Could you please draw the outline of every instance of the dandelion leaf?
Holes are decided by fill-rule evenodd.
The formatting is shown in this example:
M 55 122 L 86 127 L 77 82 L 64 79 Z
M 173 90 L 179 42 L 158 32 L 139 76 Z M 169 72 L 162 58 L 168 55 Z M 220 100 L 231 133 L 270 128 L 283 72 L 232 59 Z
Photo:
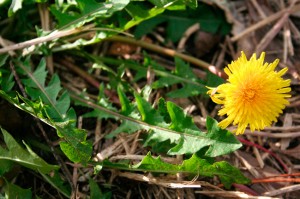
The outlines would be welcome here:
M 140 117 L 136 109 L 136 107 L 134 104 L 130 103 L 129 99 L 128 99 L 120 86 L 117 89 L 118 94 L 121 105 L 121 112 L 120 112 L 122 115 L 130 117 L 134 119 L 139 119 Z M 111 138 L 115 136 L 120 133 L 125 132 L 130 134 L 142 129 L 144 129 L 145 128 L 141 125 L 133 121 L 127 120 L 122 120 L 122 121 L 121 125 L 105 137 L 107 138 Z
M 234 151 L 241 147 L 242 145 L 236 138 L 232 133 L 225 129 L 221 129 L 218 125 L 217 121 L 210 117 L 207 117 L 206 121 L 207 133 L 207 137 L 215 142 L 213 143 L 215 144 L 211 144 L 210 147 L 206 153 L 207 156 L 213 157 L 217 156 L 221 153 L 222 153 L 226 154 Z
M 164 162 L 159 156 L 155 158 L 151 156 L 150 151 L 143 159 L 142 161 L 135 165 L 131 166 L 131 168 L 145 171 L 165 173 L 187 173 L 196 175 L 205 176 L 209 177 L 218 176 L 219 178 L 226 188 L 230 188 L 232 183 L 245 184 L 250 182 L 240 171 L 240 170 L 234 167 L 228 163 L 224 161 L 217 162 L 213 163 L 205 159 L 200 158 L 194 153 L 190 159 L 184 160 L 182 164 L 172 164 Z
M 20 68 L 22 68 L 23 72 L 29 77 L 22 79 L 23 84 L 24 82 L 25 88 L 27 93 L 31 98 L 34 101 L 40 98 L 44 104 L 50 105 L 46 110 L 49 117 L 56 122 L 63 122 L 67 120 L 76 120 L 73 114 L 67 115 L 70 105 L 70 97 L 65 90 L 61 96 L 58 96 L 62 89 L 60 85 L 60 79 L 55 73 L 46 87 L 46 79 L 47 75 L 45 59 L 42 59 L 39 64 L 35 71 L 31 71 L 29 61 L 27 60 L 23 63 L 19 63 Z
M 207 117 L 207 127 L 208 131 L 207 133 L 203 132 L 196 126 L 191 117 L 186 115 L 182 109 L 172 102 L 165 102 L 163 99 L 159 100 L 158 107 L 157 109 L 153 108 L 151 104 L 138 94 L 134 93 L 136 106 L 132 103 L 130 103 L 121 89 L 118 90 L 121 104 L 121 113 L 124 113 L 126 117 L 122 118 L 122 124 L 105 138 L 111 138 L 121 132 L 128 133 L 133 133 L 139 130 L 144 130 L 148 131 L 148 135 L 144 140 L 144 146 L 151 146 L 154 148 L 161 150 L 166 150 L 166 147 L 158 147 L 158 145 L 163 143 L 169 146 L 168 155 L 187 154 L 192 154 L 204 149 L 208 150 L 204 156 L 214 157 L 230 153 L 236 150 L 242 146 L 240 142 L 229 132 L 225 130 L 219 129 L 216 127 L 217 122 L 211 118 Z
M 100 84 L 98 97 L 97 104 L 110 110 L 115 111 L 116 111 L 116 109 L 105 95 L 105 88 L 103 84 Z M 116 119 L 113 115 L 97 109 L 93 109 L 92 111 L 84 114 L 83 117 L 87 118 L 94 117 L 98 118 L 99 119 L 106 119 L 111 118 Z M 78 103 L 83 106 L 88 106 L 84 103 Z
M 170 116 L 171 122 L 168 128 L 170 131 L 159 128 L 153 128 L 152 131 L 147 138 L 145 145 L 151 145 L 151 143 L 163 142 L 169 139 L 171 143 L 176 143 L 176 145 L 167 152 L 171 155 L 182 154 L 191 154 L 195 153 L 205 147 L 209 147 L 205 155 L 209 157 L 214 157 L 222 155 L 227 154 L 236 150 L 242 146 L 240 142 L 236 139 L 234 135 L 228 131 L 217 128 L 217 122 L 213 119 L 209 117 L 207 119 L 207 127 L 208 131 L 207 133 L 200 131 L 193 121 L 191 117 L 186 115 L 180 107 L 171 102 L 167 102 L 167 109 Z
M 26 91 L 30 99 L 23 97 L 20 95 L 15 94 L 16 97 L 12 97 L 2 90 L 0 90 L 0 96 L 16 106 L 20 109 L 30 114 L 51 126 L 57 130 L 57 134 L 62 138 L 62 142 L 60 145 L 62 150 L 71 161 L 85 163 L 89 160 L 92 152 L 92 144 L 86 141 L 86 132 L 75 128 L 76 124 L 76 115 L 74 109 L 70 107 L 70 98 L 69 93 L 61 89 L 59 77 L 54 74 L 48 84 L 46 84 L 46 79 L 47 73 L 44 59 L 41 60 L 36 70 L 31 71 L 30 60 L 27 59 L 23 62 L 14 60 L 19 67 L 18 71 L 22 76 L 26 76 L 22 80 Z
M 161 116 L 159 112 L 152 107 L 149 102 L 148 102 L 143 98 L 140 95 L 136 94 L 135 93 L 135 98 L 137 105 L 137 107 L 141 115 L 141 120 L 151 125 L 158 125 L 160 126 L 165 125 L 163 117 Z
M 87 142 L 86 139 L 86 133 L 84 130 L 78 129 L 71 127 L 69 125 L 62 128 L 58 126 L 56 126 L 57 131 L 58 135 L 62 137 L 66 141 L 60 142 L 60 147 L 67 157 L 74 162 L 80 162 L 85 163 L 89 160 L 91 156 L 92 148 L 91 143 Z
M 180 83 L 183 86 L 179 89 L 175 90 L 168 93 L 167 94 L 168 97 L 177 98 L 183 98 L 197 95 L 206 93 L 207 89 L 203 84 L 196 76 L 191 69 L 189 65 L 179 58 L 175 57 L 175 70 L 171 73 L 173 74 L 165 75 L 153 83 L 152 86 L 153 88 L 158 89 L 156 88 L 168 87 L 172 85 Z
M 121 105 L 121 113 L 126 116 L 127 116 L 131 115 L 135 108 L 135 106 L 134 105 L 130 103 L 129 99 L 128 99 L 120 86 L 117 89 L 118 94 Z
M 5 149 L 0 146 L 0 161 L 5 160 L 15 162 L 23 166 L 33 170 L 37 170 L 43 173 L 48 173 L 53 170 L 57 170 L 59 167 L 55 165 L 51 165 L 47 163 L 42 159 L 35 154 L 29 147 L 28 145 L 27 145 L 23 142 L 27 149 L 23 149 L 14 139 L 7 131 L 1 128 L 1 129 L 7 149 Z

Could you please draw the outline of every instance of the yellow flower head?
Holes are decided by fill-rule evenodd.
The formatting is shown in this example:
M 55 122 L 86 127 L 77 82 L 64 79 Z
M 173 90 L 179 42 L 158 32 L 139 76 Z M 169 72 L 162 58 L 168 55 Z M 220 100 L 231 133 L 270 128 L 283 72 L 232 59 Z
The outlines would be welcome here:
M 227 115 L 226 119 L 222 120 L 218 125 L 222 128 L 226 128 L 229 124 L 238 125 L 236 132 L 236 134 L 243 134 L 249 124 L 251 131 L 257 130 L 261 130 L 277 121 L 278 116 L 289 102 L 285 99 L 292 96 L 288 94 L 291 90 L 290 85 L 290 80 L 286 80 L 281 77 L 286 73 L 287 69 L 286 67 L 278 72 L 274 71 L 279 61 L 277 58 L 272 64 L 264 63 L 265 53 L 262 53 L 259 59 L 256 58 L 256 54 L 253 54 L 249 61 L 243 51 L 241 56 L 230 64 L 224 70 L 228 77 L 227 82 L 215 88 L 209 88 L 208 94 L 210 94 L 211 98 L 215 103 L 223 105 L 221 110 L 217 113 L 221 116 Z

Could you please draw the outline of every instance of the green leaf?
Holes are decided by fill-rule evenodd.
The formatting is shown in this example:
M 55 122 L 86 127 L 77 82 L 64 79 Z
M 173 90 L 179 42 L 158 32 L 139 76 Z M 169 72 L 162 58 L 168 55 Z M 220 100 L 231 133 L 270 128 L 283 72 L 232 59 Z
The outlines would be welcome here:
M 198 4 L 198 1 L 194 0 L 183 0 L 184 4 L 188 6 L 193 9 L 197 8 Z
M 163 8 L 171 5 L 178 2 L 177 0 L 171 0 L 173 1 L 167 0 L 148 0 L 157 7 L 159 8 Z
M 126 96 L 121 87 L 122 86 L 118 86 L 117 89 L 118 94 L 121 105 L 121 114 L 127 116 L 137 119 L 141 118 L 140 117 L 140 116 L 135 105 L 130 103 L 129 99 Z M 118 134 L 123 132 L 130 133 L 128 134 L 133 133 L 144 128 L 140 125 L 128 120 L 123 120 L 120 126 L 105 137 L 108 138 L 112 138 Z
M 6 172 L 10 171 L 10 170 L 13 166 L 13 162 L 9 160 L 1 159 L 0 160 L 0 177 L 2 177 Z
M 121 105 L 121 113 L 124 115 L 128 116 L 132 113 L 135 108 L 135 106 L 129 103 L 131 102 L 129 100 L 126 96 L 121 87 L 122 86 L 118 86 L 117 90 L 119 98 Z
M 172 91 L 168 93 L 167 94 L 168 97 L 173 98 L 187 98 L 192 96 L 196 96 L 200 94 L 206 94 L 207 90 L 208 89 L 202 86 L 201 87 L 197 86 L 199 85 L 187 84 L 182 87 L 182 88 Z
M 172 122 L 169 127 L 169 128 L 176 131 L 181 131 L 187 129 L 194 131 L 197 131 L 198 129 L 196 125 L 194 123 L 191 117 L 187 116 L 180 107 L 176 106 L 175 104 L 171 102 L 167 102 L 167 109 L 169 113 Z
M 188 64 L 176 57 L 175 58 L 175 69 L 173 72 L 174 74 L 163 77 L 156 81 L 152 84 L 152 88 L 156 88 L 167 87 L 171 86 L 171 85 L 180 83 L 182 84 L 182 88 L 172 91 L 168 93 L 167 94 L 168 97 L 177 98 L 184 98 L 201 94 L 205 94 L 207 92 L 207 88 L 204 85 L 195 75 Z
M 242 144 L 238 142 L 234 135 L 226 129 L 222 129 L 218 126 L 218 122 L 212 118 L 211 117 L 207 117 L 206 121 L 207 133 L 207 137 L 210 139 L 215 141 L 215 144 L 212 144 L 208 150 L 205 155 L 206 155 L 210 157 L 216 157 L 220 152 L 225 154 L 231 152 L 236 149 L 241 147 Z M 235 148 L 232 148 L 234 144 Z
M 9 57 L 9 54 L 1 54 L 0 57 L 0 67 L 2 67 L 6 62 Z
M 234 183 L 245 184 L 252 182 L 242 174 L 240 170 L 234 167 L 228 163 L 224 161 L 216 162 L 210 161 L 212 160 L 203 159 L 198 156 L 194 154 L 188 159 L 183 161 L 182 164 L 175 164 L 167 163 L 161 160 L 160 156 L 156 157 L 157 158 L 152 157 L 150 151 L 142 160 L 142 161 L 137 164 L 133 165 L 129 165 L 122 163 L 113 163 L 106 160 L 101 163 L 105 167 L 113 168 L 117 169 L 135 171 L 151 172 L 166 173 L 174 174 L 179 173 L 185 173 L 209 177 L 217 176 L 227 189 Z
M 75 0 L 77 1 L 77 5 L 80 12 L 75 12 L 72 10 L 68 11 L 62 11 L 58 10 L 55 6 L 50 6 L 50 10 L 55 17 L 58 21 L 59 27 L 68 26 L 77 27 L 77 28 L 82 26 L 87 23 L 95 20 L 96 19 L 103 18 L 107 18 L 111 16 L 116 12 L 121 10 L 125 8 L 125 7 L 129 2 L 129 0 L 110 0 L 103 3 L 99 3 L 93 0 Z
M 225 80 L 222 78 L 208 71 L 207 74 L 207 78 L 206 85 L 209 87 L 216 87 L 220 85 L 221 84 L 225 83 Z
M 27 150 L 23 149 L 14 139 L 8 132 L 1 128 L 2 133 L 4 137 L 5 145 L 6 143 L 7 150 L 1 147 L 0 148 L 0 160 L 6 160 L 10 161 L 15 162 L 23 166 L 33 170 L 37 170 L 43 173 L 48 173 L 53 170 L 57 170 L 59 167 L 55 165 L 51 165 L 47 163 L 42 159 L 39 157 L 23 142 L 25 145 Z
M 132 168 L 142 170 L 144 171 L 173 173 L 174 174 L 180 172 L 184 172 L 194 174 L 196 175 L 199 174 L 202 176 L 207 176 L 209 177 L 218 176 L 226 188 L 230 188 L 233 183 L 245 184 L 250 183 L 250 180 L 245 177 L 238 169 L 232 166 L 228 163 L 224 161 L 216 162 L 212 164 L 208 161 L 206 159 L 202 159 L 195 154 L 188 160 L 184 160 L 182 164 L 179 165 L 167 163 L 162 161 L 160 157 L 154 158 L 148 153 L 141 162 L 137 164 L 132 166 Z
M 41 60 L 36 70 L 32 72 L 30 68 L 29 60 L 27 60 L 23 63 L 18 62 L 18 64 L 23 71 L 29 78 L 21 79 L 24 84 L 27 93 L 32 99 L 34 101 L 40 98 L 43 102 L 45 104 L 49 105 L 49 107 L 46 107 L 45 110 L 50 118 L 56 122 L 64 122 L 70 120 L 76 120 L 73 114 L 67 114 L 70 107 L 70 98 L 67 92 L 63 92 L 60 97 L 59 94 L 62 89 L 60 85 L 60 80 L 57 74 L 53 75 L 53 76 L 47 86 L 45 86 L 46 82 L 47 73 L 46 68 L 46 64 L 45 59 L 41 59 Z
M 91 178 L 89 179 L 90 193 L 90 198 L 92 199 L 103 198 L 103 195 L 101 190 L 96 182 Z
M 56 122 L 51 119 L 53 118 L 48 118 L 44 111 L 50 106 L 45 105 L 40 101 L 34 102 L 20 96 L 14 98 L 10 96 L 1 90 L 0 91 L 0 96 L 20 109 L 32 115 L 37 118 L 56 129 L 58 135 L 64 140 L 59 144 L 62 150 L 71 161 L 76 162 L 80 162 L 84 164 L 90 159 L 92 152 L 92 144 L 86 141 L 86 133 L 84 130 L 76 129 L 74 125 L 74 121 Z M 68 114 L 72 114 L 73 109 L 68 110 Z M 18 102 L 20 97 L 24 103 Z
M 13 75 L 11 71 L 6 69 L 3 67 L 7 61 L 7 60 L 9 57 L 9 55 L 7 54 L 4 54 L 0 55 L 0 89 L 4 90 L 6 92 L 10 92 L 12 89 L 15 83 L 13 77 Z
M 8 182 L 4 188 L 5 192 L 5 198 L 12 199 L 22 198 L 23 199 L 32 199 L 32 194 L 31 189 L 24 189 L 16 185 L 12 184 Z
M 173 98 L 182 97 L 188 97 L 197 95 L 202 94 L 206 94 L 207 90 L 208 90 L 205 86 L 204 81 L 196 77 L 191 69 L 188 64 L 184 63 L 183 61 L 178 58 L 175 59 L 176 64 L 176 68 L 172 73 L 167 71 L 161 66 L 151 59 L 149 56 L 145 55 L 145 62 L 143 67 L 139 64 L 132 62 L 124 60 L 119 61 L 114 59 L 108 58 L 102 58 L 104 57 L 99 58 L 102 62 L 118 66 L 123 65 L 138 72 L 133 80 L 137 81 L 142 78 L 146 78 L 147 70 L 151 70 L 151 72 L 155 73 L 159 78 L 158 80 L 152 83 L 151 88 L 156 89 L 166 87 L 176 84 L 181 84 L 183 88 L 166 93 L 168 97 L 175 97 Z
M 92 151 L 92 144 L 86 141 L 86 132 L 75 128 L 76 115 L 74 110 L 70 106 L 70 99 L 69 94 L 65 91 L 62 92 L 58 75 L 54 74 L 46 87 L 46 79 L 47 73 L 44 59 L 41 60 L 36 70 L 31 72 L 31 67 L 28 59 L 23 63 L 17 62 L 24 74 L 29 77 L 22 80 L 25 86 L 25 90 L 31 98 L 31 100 L 20 97 L 26 104 L 21 106 L 17 100 L 13 100 L 3 92 L 1 94 L 5 96 L 7 100 L 8 100 L 15 105 L 45 122 L 53 127 L 57 130 L 57 134 L 64 140 L 59 144 L 62 150 L 71 161 L 75 162 L 81 162 L 85 164 L 90 158 Z
M 166 20 L 167 19 L 158 17 L 154 17 L 150 19 L 149 19 L 144 22 L 140 23 L 135 29 L 134 32 L 135 37 L 139 39 L 143 36 L 149 33 L 157 26 L 162 23 L 166 21 Z
M 151 125 L 156 125 L 163 126 L 167 125 L 164 122 L 163 118 L 158 111 L 151 107 L 150 103 L 149 103 L 143 98 L 138 94 L 136 93 L 134 94 L 137 105 L 137 107 L 141 115 L 141 120 Z
M 143 4 L 143 2 L 134 2 L 132 1 L 131 3 L 126 6 L 126 10 L 128 13 L 132 18 L 133 19 L 127 22 L 127 23 L 123 25 L 122 29 L 125 30 L 126 30 L 134 26 L 135 26 L 143 21 L 144 21 L 151 18 L 164 12 L 165 9 L 163 8 L 157 8 L 155 7 L 150 9 L 146 6 L 148 5 Z
M 58 135 L 62 137 L 66 141 L 60 142 L 60 147 L 67 157 L 74 162 L 82 162 L 84 165 L 90 159 L 92 151 L 92 145 L 91 143 L 86 141 L 86 133 L 84 130 L 78 129 L 68 126 L 66 126 L 62 128 L 58 126 L 56 126 L 57 131 Z
M 191 26 L 197 23 L 200 25 L 202 31 L 210 32 L 214 34 L 218 34 L 225 35 L 229 33 L 231 29 L 231 25 L 227 22 L 223 11 L 207 4 L 203 3 L 199 3 L 197 9 L 194 1 L 184 1 L 185 4 L 191 5 L 192 8 L 186 8 L 186 10 L 166 10 L 163 14 L 159 15 L 152 19 L 142 22 L 137 28 L 136 33 L 140 36 L 142 31 L 144 35 L 152 31 L 152 28 L 155 28 L 154 24 L 158 25 L 164 23 L 165 23 L 164 28 L 166 26 L 167 38 L 173 42 L 178 42 L 183 35 L 186 30 Z M 148 27 L 147 30 L 143 28 Z M 149 22 L 149 27 L 147 26 Z
M 168 128 L 176 132 L 165 130 L 152 128 L 153 132 L 150 133 L 145 143 L 145 144 L 165 141 L 169 139 L 172 143 L 176 143 L 177 145 L 169 150 L 168 154 L 172 155 L 179 154 L 190 154 L 195 153 L 205 147 L 209 147 L 205 155 L 209 157 L 215 157 L 221 155 L 227 154 L 236 150 L 243 145 L 237 140 L 233 134 L 226 130 L 221 129 L 217 127 L 217 122 L 213 119 L 207 116 L 207 126 L 208 132 L 206 133 L 200 131 L 193 122 L 191 117 L 187 116 L 183 111 L 183 110 L 171 102 L 167 102 L 167 109 L 171 119 L 171 124 Z
M 97 104 L 101 106 L 105 107 L 110 110 L 115 111 L 116 111 L 116 109 L 105 95 L 105 89 L 104 84 L 100 84 L 100 86 L 99 91 Z M 115 118 L 114 116 L 105 112 L 100 110 L 95 109 L 90 112 L 84 114 L 83 117 L 87 118 L 91 117 L 95 117 L 99 119 L 102 119 Z M 86 106 L 86 105 L 81 103 L 80 105 Z
M 230 153 L 236 150 L 243 145 L 237 140 L 233 134 L 226 130 L 221 129 L 217 127 L 217 122 L 211 118 L 207 117 L 207 127 L 208 131 L 207 133 L 200 131 L 193 121 L 191 117 L 186 115 L 181 108 L 171 102 L 167 102 L 164 106 L 164 101 L 160 101 L 159 109 L 154 109 L 151 104 L 138 94 L 134 94 L 139 114 L 138 116 L 135 108 L 129 104 L 123 92 L 119 88 L 119 93 L 122 99 L 121 102 L 124 110 L 132 110 L 124 112 L 128 115 L 124 115 L 108 110 L 106 112 L 116 116 L 122 119 L 122 123 L 119 128 L 118 128 L 106 137 L 111 138 L 115 135 L 121 132 L 132 133 L 135 131 L 143 129 L 143 130 L 150 131 L 144 143 L 145 146 L 148 145 L 152 146 L 158 143 L 167 142 L 165 141 L 170 140 L 170 145 L 175 147 L 170 148 L 168 152 L 169 155 L 183 154 L 192 154 L 204 149 L 207 151 L 206 156 L 210 157 L 214 157 Z M 93 105 L 92 107 L 97 109 L 99 107 Z M 104 107 L 98 109 L 105 111 Z M 86 104 L 91 105 L 91 102 L 86 102 Z

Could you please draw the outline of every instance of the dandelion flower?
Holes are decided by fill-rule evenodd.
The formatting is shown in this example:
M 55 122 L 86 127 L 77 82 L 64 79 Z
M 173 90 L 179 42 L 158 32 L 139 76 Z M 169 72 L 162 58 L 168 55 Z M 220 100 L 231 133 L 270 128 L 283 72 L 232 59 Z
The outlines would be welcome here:
M 237 125 L 236 134 L 243 134 L 245 130 L 249 125 L 251 131 L 257 130 L 261 130 L 277 121 L 277 118 L 282 111 L 289 102 L 286 98 L 292 97 L 289 93 L 291 91 L 289 78 L 286 80 L 281 77 L 286 73 L 287 68 L 284 68 L 278 72 L 274 70 L 279 62 L 277 58 L 272 64 L 264 63 L 265 53 L 263 52 L 258 60 L 255 53 L 248 61 L 243 51 L 240 57 L 227 66 L 224 70 L 228 77 L 227 82 L 215 88 L 209 88 L 208 94 L 210 94 L 212 100 L 216 103 L 222 105 L 222 109 L 217 113 L 221 116 L 228 116 L 218 124 L 223 129 L 231 124 Z

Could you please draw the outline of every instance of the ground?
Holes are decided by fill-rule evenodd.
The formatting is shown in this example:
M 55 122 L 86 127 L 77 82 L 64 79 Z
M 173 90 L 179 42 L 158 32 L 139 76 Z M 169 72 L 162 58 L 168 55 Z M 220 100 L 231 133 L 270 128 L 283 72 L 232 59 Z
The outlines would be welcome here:
M 42 3 L 36 2 L 24 3 L 19 9 L 8 1 L 1 4 L 0 25 L 0 89 L 0 126 L 15 139 L 8 142 L 4 132 L 0 140 L 0 162 L 0 194 L 13 198 L 18 189 L 22 198 L 157 198 L 261 198 L 298 198 L 300 186 L 299 137 L 299 86 L 300 46 L 299 18 L 300 4 L 296 1 L 251 0 L 205 1 L 198 2 L 197 9 L 191 2 L 186 10 L 175 11 L 159 7 L 157 2 L 112 3 L 113 10 L 106 4 L 90 0 L 86 5 L 81 0 L 74 4 L 66 2 L 59 6 L 59 1 Z M 228 153 L 217 151 L 217 156 L 207 155 L 208 146 L 199 140 L 199 131 L 207 132 L 210 127 L 206 124 L 208 116 L 219 122 L 225 118 L 217 113 L 222 107 L 214 103 L 206 93 L 206 86 L 214 87 L 226 81 L 227 77 L 223 69 L 241 55 L 242 50 L 249 59 L 254 52 L 259 56 L 262 52 L 266 53 L 265 61 L 271 63 L 276 59 L 280 59 L 277 70 L 287 67 L 288 71 L 282 78 L 291 80 L 289 103 L 272 126 L 253 132 L 247 129 L 244 134 L 236 136 L 232 124 L 227 128 L 230 141 L 243 144 L 237 150 L 233 143 L 226 145 Z M 205 159 L 208 170 L 194 168 L 205 163 L 195 163 L 191 166 L 177 166 L 192 158 Z M 223 162 L 231 163 L 225 170 L 212 164 Z M 222 177 L 227 171 L 230 175 L 230 186 L 226 187 L 227 180 L 222 181 Z M 194 147 L 192 143 L 194 134 L 197 151 L 189 152 Z M 243 185 L 241 175 L 251 180 Z M 37 159 L 26 146 L 30 147 L 41 159 Z M 180 135 L 187 136 L 181 140 L 184 147 L 180 148 Z M 140 9 L 148 13 L 149 17 L 138 11 Z M 16 150 L 20 145 L 25 151 Z M 18 151 L 14 155 L 8 151 Z

